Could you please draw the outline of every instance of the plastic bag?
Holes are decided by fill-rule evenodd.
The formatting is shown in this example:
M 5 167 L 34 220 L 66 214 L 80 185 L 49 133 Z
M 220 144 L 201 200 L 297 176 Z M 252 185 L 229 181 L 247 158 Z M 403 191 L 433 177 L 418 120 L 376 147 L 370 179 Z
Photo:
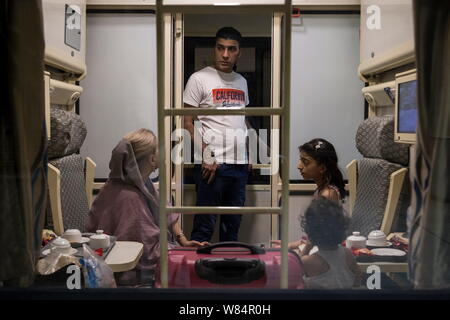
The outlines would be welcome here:
M 39 275 L 50 275 L 56 272 L 62 268 L 70 264 L 74 264 L 80 266 L 78 258 L 72 255 L 68 254 L 64 254 L 55 252 L 52 248 L 51 241 L 41 249 L 41 254 L 45 258 L 40 259 L 37 264 L 37 270 L 36 270 Z
M 100 257 L 90 248 L 85 244 L 83 244 L 83 259 L 80 260 L 83 269 L 83 273 L 85 281 L 85 286 L 88 288 L 117 288 L 115 281 L 112 269 L 108 266 L 104 260 Z

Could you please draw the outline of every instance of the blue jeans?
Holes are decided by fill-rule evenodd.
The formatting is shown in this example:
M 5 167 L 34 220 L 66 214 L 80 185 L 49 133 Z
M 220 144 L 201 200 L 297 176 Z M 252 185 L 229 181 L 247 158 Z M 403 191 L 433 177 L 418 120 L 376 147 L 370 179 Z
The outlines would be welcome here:
M 243 206 L 245 202 L 246 188 L 249 173 L 247 164 L 220 164 L 216 171 L 216 174 L 213 182 L 209 184 L 201 177 L 201 165 L 195 165 L 194 170 L 194 179 L 196 184 L 197 200 L 196 206 Z M 191 240 L 204 241 L 210 241 L 212 237 L 217 218 L 217 215 L 207 214 L 197 214 L 194 218 L 193 229 L 191 235 Z M 241 215 L 220 215 L 220 228 L 219 241 L 238 241 L 238 234 L 241 221 Z

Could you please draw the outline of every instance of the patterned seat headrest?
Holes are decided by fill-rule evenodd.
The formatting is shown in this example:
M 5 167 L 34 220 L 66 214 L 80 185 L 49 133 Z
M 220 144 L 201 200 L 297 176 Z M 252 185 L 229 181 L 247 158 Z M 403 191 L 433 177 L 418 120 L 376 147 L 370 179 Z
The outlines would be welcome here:
M 48 148 L 48 155 L 49 159 L 60 158 L 77 152 L 84 142 L 87 132 L 85 124 L 79 115 L 73 112 L 70 112 L 56 108 L 51 108 L 51 135 Z
M 371 117 L 365 120 L 359 125 L 356 136 L 356 146 L 359 152 L 366 158 L 377 158 L 384 159 L 390 162 L 396 163 L 407 166 L 409 161 L 409 149 L 408 145 L 394 142 L 394 120 L 393 116 L 383 116 L 381 117 Z

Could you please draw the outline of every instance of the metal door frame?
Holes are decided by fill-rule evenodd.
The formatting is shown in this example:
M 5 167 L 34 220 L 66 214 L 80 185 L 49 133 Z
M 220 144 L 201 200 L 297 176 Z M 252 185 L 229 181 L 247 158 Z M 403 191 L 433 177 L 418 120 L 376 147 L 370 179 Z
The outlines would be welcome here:
M 160 203 L 159 221 L 161 230 L 167 230 L 167 214 L 172 213 L 191 214 L 196 213 L 237 214 L 264 214 L 281 215 L 281 273 L 280 288 L 288 289 L 288 236 L 289 214 L 289 172 L 290 86 L 291 46 L 291 15 L 292 9 L 291 0 L 286 0 L 283 5 L 251 5 L 229 6 L 197 5 L 188 6 L 184 5 L 164 5 L 162 0 L 157 0 L 156 5 L 157 41 L 157 51 L 158 135 L 160 143 L 159 179 Z M 175 117 L 176 126 L 181 125 L 181 115 L 202 115 L 238 115 L 271 116 L 271 133 L 272 137 L 271 158 L 271 166 L 276 162 L 281 172 L 281 185 L 278 171 L 271 176 L 271 207 L 190 207 L 182 206 L 182 184 L 175 183 L 175 206 L 168 206 L 167 201 L 172 194 L 172 167 L 170 163 L 171 150 L 170 146 L 172 126 L 171 117 Z M 214 12 L 221 13 L 240 13 L 271 12 L 273 16 L 272 47 L 272 106 L 228 110 L 214 109 L 184 108 L 182 103 L 183 71 L 182 53 L 183 47 L 183 29 L 181 13 L 202 13 L 209 14 Z M 168 288 L 168 244 L 166 232 L 160 232 L 160 276 L 162 288 Z M 278 235 L 278 226 L 276 216 L 272 216 L 272 239 Z M 182 165 L 176 165 L 175 170 L 175 182 L 182 181 Z M 280 148 L 276 134 L 281 126 L 281 155 L 279 152 Z M 281 190 L 281 207 L 278 207 L 278 195 Z M 175 27 L 175 41 L 172 40 Z

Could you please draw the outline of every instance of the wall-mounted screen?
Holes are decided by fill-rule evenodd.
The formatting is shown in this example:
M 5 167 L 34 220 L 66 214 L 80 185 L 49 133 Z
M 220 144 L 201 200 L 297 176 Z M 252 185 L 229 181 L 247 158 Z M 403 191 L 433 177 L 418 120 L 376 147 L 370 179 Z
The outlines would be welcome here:
M 418 117 L 417 102 L 417 83 L 415 70 L 410 70 L 410 71 L 396 75 L 396 89 L 395 112 L 396 119 L 395 120 L 395 142 L 411 143 L 415 143 L 416 139 L 417 115 Z
M 401 133 L 416 133 L 417 115 L 417 80 L 413 80 L 405 82 L 399 84 L 398 106 L 399 110 L 398 117 L 398 131 Z

